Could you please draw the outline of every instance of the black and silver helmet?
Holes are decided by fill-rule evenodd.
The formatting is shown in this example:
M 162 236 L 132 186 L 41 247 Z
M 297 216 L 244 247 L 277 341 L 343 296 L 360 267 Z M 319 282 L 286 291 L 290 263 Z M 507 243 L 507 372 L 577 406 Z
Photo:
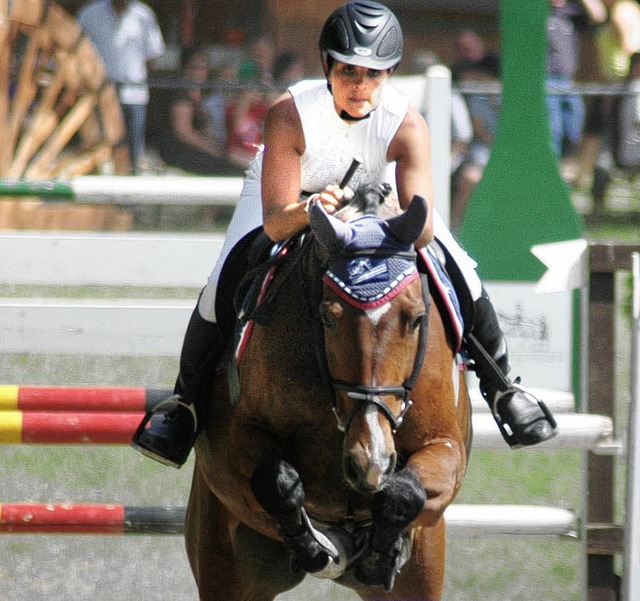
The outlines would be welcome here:
M 374 1 L 361 0 L 347 3 L 338 8 L 329 16 L 322 29 L 319 45 L 323 60 L 327 55 L 340 62 L 373 69 L 384 70 L 396 67 L 402 58 L 403 46 L 403 34 L 397 18 L 386 6 Z

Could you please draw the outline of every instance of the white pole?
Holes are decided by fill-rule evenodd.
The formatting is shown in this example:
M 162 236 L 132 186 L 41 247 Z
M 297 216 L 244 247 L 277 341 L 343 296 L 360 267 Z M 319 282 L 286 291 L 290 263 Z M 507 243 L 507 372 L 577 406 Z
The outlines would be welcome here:
M 235 205 L 242 189 L 243 177 L 196 177 L 174 176 L 80 176 L 69 181 L 70 185 L 77 201 L 87 203 L 144 204 L 211 205 Z
M 445 65 L 434 65 L 427 69 L 426 74 L 427 81 L 423 105 L 420 110 L 425 117 L 430 128 L 432 172 L 435 205 L 447 225 L 450 223 L 450 177 L 451 127 L 451 72 Z
M 629 426 L 627 436 L 628 455 L 627 460 L 627 503 L 624 530 L 624 561 L 622 591 L 622 601 L 640 601 L 640 445 L 636 439 L 640 431 L 640 380 L 639 376 L 640 372 L 640 253 L 632 253 L 633 306 L 632 339 L 631 356 L 632 360 L 631 371 L 631 389 Z

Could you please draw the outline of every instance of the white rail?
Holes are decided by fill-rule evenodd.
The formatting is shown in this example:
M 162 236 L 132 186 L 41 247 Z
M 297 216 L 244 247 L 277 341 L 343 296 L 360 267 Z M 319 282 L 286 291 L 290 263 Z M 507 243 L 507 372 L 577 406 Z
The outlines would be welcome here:
M 113 234 L 29 233 L 8 232 L 0 236 L 0 285 L 10 291 L 16 286 L 96 286 L 109 297 L 113 287 L 158 288 L 187 287 L 186 300 L 114 298 L 70 299 L 60 298 L 0 298 L 0 346 L 6 354 L 59 354 L 105 356 L 178 356 L 185 329 L 195 302 L 197 290 L 204 284 L 222 244 L 222 237 L 206 235 Z M 568 509 L 531 506 L 472 506 L 455 504 L 446 509 L 449 536 L 466 538 L 493 535 L 546 535 L 575 536 L 578 529 L 576 514 Z M 559 423 L 559 437 L 537 447 L 541 450 L 577 449 L 620 454 L 620 444 L 613 439 L 613 426 L 610 417 L 574 413 L 574 398 L 569 392 L 538 390 L 533 391 L 550 405 Z M 473 405 L 474 449 L 508 449 L 477 390 L 472 390 Z

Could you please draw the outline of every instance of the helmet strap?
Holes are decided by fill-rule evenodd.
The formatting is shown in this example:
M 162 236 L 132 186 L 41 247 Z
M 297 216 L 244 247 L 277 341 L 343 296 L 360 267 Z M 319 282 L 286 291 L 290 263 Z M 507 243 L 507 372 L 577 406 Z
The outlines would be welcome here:
M 370 117 L 372 113 L 373 113 L 375 109 L 374 109 L 369 113 L 361 117 L 354 117 L 352 116 L 344 110 L 342 110 L 339 114 L 339 116 L 342 120 L 355 122 L 364 120 Z

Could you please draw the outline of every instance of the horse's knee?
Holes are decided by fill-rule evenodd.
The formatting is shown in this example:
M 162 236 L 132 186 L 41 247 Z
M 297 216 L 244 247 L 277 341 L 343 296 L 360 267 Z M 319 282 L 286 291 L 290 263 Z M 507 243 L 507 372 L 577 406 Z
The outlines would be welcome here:
M 267 513 L 277 518 L 283 518 L 299 512 L 303 505 L 305 498 L 303 486 L 299 475 L 292 465 L 281 459 L 277 460 L 269 459 L 258 465 L 251 479 L 251 489 L 256 499 Z

